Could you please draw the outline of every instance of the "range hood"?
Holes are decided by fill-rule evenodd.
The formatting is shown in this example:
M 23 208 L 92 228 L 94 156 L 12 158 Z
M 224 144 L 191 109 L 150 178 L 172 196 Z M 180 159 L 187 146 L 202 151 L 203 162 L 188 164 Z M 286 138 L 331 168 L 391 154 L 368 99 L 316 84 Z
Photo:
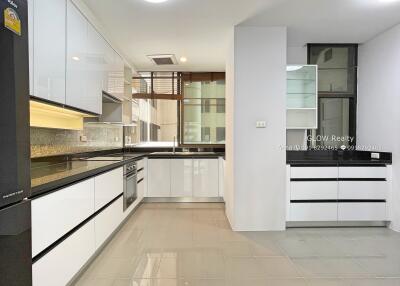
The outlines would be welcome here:
M 103 92 L 102 99 L 102 114 L 98 117 L 98 121 L 96 122 L 90 122 L 93 123 L 102 123 L 119 124 L 123 124 L 123 101 L 120 99 L 112 95 L 105 92 Z

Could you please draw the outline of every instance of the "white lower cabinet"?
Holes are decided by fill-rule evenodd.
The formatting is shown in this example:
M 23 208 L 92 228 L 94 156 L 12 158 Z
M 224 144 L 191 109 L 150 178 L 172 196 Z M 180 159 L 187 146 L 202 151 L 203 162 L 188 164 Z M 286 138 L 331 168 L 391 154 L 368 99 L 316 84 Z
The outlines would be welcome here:
M 119 225 L 123 219 L 123 197 L 121 197 L 105 209 L 94 218 L 95 234 L 95 246 L 97 250 L 107 239 L 114 231 Z
M 91 179 L 75 184 L 42 197 L 32 200 L 32 258 L 39 253 L 75 227 L 94 213 L 94 179 Z
M 362 202 L 360 203 L 338 203 L 338 219 L 342 221 L 387 221 L 387 210 L 385 202 Z
M 65 240 L 32 265 L 33 286 L 43 286 L 66 285 L 95 252 L 95 241 L 94 222 L 93 220 L 87 223 Z
M 217 159 L 193 159 L 193 196 L 202 198 L 209 197 L 219 197 L 219 168 Z
M 290 206 L 290 221 L 337 221 L 338 217 L 337 203 L 291 203 Z
M 119 195 L 123 193 L 123 169 L 122 167 L 106 173 L 105 173 L 95 177 L 95 211 L 99 210 L 102 207 L 111 201 Z
M 193 184 L 192 180 L 193 176 L 193 159 L 172 159 L 171 162 L 171 197 L 193 197 Z
M 148 192 L 147 197 L 170 197 L 171 193 L 171 159 L 149 159 L 148 162 L 148 178 L 149 176 L 148 185 Z

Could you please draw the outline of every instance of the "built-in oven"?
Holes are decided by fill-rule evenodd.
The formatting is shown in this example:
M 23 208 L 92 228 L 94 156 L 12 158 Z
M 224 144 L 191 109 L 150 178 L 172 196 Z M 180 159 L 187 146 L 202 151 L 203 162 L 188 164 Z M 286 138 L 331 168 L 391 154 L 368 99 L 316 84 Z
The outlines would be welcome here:
M 137 199 L 137 165 L 135 161 L 134 162 L 130 162 L 125 164 L 124 167 L 124 182 L 123 203 L 123 209 L 124 211 L 131 206 L 133 202 Z

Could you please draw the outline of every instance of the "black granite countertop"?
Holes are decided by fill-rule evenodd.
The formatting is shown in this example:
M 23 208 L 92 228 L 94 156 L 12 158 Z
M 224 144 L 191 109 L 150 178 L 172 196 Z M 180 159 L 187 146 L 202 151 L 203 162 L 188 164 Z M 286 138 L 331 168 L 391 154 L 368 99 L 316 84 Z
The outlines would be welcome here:
M 373 152 L 381 154 L 379 159 L 371 159 L 371 152 L 367 151 L 337 151 L 339 150 L 331 151 L 308 150 L 306 151 L 287 151 L 287 164 L 290 164 L 292 166 L 382 166 L 392 164 L 392 154 L 388 152 Z
M 223 156 L 223 153 L 205 152 L 178 152 L 174 153 L 170 152 L 134 153 L 133 152 L 119 153 L 96 152 L 79 155 L 81 156 L 63 156 L 35 159 L 31 163 L 31 198 L 37 197 L 52 191 L 63 188 L 67 186 L 100 174 L 123 166 L 125 163 L 147 157 L 150 159 L 163 158 L 217 158 Z M 109 156 L 113 156 L 115 161 L 105 160 Z

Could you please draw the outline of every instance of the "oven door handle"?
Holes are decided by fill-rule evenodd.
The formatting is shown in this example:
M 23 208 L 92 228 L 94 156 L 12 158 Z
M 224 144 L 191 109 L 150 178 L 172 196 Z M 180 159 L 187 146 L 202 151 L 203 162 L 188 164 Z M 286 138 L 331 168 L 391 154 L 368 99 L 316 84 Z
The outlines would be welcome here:
M 135 177 L 137 177 L 137 174 L 135 173 L 131 174 L 130 174 L 126 176 L 126 180 L 129 180 Z

